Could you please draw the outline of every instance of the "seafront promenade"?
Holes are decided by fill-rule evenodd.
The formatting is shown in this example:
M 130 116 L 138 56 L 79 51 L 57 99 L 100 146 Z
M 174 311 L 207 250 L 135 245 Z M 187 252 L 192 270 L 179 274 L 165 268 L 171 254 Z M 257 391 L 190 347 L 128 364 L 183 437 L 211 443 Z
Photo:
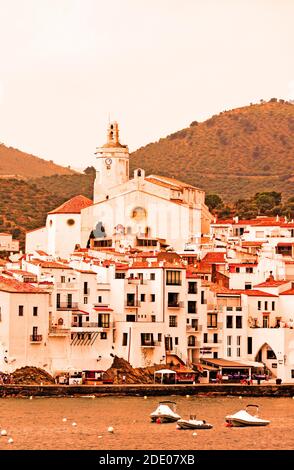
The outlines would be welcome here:
M 294 397 L 294 384 L 284 384 L 278 385 L 265 383 L 260 385 L 222 384 L 206 384 L 184 385 L 159 385 L 155 384 L 121 385 L 98 385 L 94 386 L 90 385 L 0 385 L 0 398 L 11 397 L 62 397 L 85 396 L 93 396 L 97 397 L 110 396 L 171 396 L 175 395 L 180 396 L 186 395 L 203 397 L 226 396 L 265 397 Z

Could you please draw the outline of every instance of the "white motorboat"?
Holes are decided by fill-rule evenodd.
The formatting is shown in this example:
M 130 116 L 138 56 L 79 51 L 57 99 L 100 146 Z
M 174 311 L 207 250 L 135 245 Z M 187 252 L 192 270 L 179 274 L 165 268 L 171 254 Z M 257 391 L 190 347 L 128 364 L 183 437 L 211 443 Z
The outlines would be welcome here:
M 239 427 L 250 426 L 265 426 L 271 423 L 270 422 L 269 420 L 265 420 L 258 417 L 258 413 L 259 407 L 258 405 L 247 405 L 246 410 L 241 410 L 236 413 L 235 414 L 226 416 L 226 423 L 231 426 Z M 254 415 L 250 414 L 247 410 L 251 407 L 255 407 L 256 411 Z
M 177 421 L 182 417 L 176 413 L 176 403 L 172 401 L 161 401 L 155 411 L 150 414 L 151 421 L 154 422 L 162 422 L 160 423 L 175 422 Z
M 206 420 L 197 420 L 195 415 L 190 415 L 190 419 L 188 420 L 181 419 L 177 421 L 177 426 L 181 429 L 210 429 L 214 426 L 204 421 Z

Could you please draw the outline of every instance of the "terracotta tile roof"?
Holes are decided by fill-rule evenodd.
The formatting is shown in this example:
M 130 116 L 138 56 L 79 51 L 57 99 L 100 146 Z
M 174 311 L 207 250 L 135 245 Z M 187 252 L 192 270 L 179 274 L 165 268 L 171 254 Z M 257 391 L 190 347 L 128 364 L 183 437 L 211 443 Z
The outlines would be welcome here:
M 11 234 L 10 233 L 0 232 L 0 236 L 11 236 Z
M 276 295 L 272 294 L 258 290 L 252 289 L 244 290 L 232 289 L 228 289 L 224 287 L 222 288 L 218 288 L 217 290 L 217 294 L 239 295 L 243 294 L 244 295 L 252 296 L 269 297 L 279 297 Z
M 65 214 L 67 213 L 72 214 L 76 214 L 81 213 L 81 210 L 92 205 L 93 201 L 82 195 L 78 195 L 65 202 L 61 205 L 55 209 L 48 213 L 49 214 Z
M 208 252 L 204 257 L 202 260 L 202 262 L 209 264 L 220 263 L 225 263 L 225 252 Z
M 252 247 L 262 246 L 264 242 L 258 241 L 245 241 L 243 242 L 242 243 L 242 247 L 247 247 L 254 246 Z
M 46 294 L 48 293 L 44 290 L 39 288 L 37 288 L 28 283 L 24 283 L 16 280 L 17 279 L 8 278 L 1 276 L 0 277 L 0 291 L 2 291 L 12 293 L 18 293 L 39 294 Z
M 254 286 L 255 287 L 278 287 L 286 283 L 289 283 L 289 281 L 283 280 L 270 280 L 262 283 L 260 283 Z
M 179 180 L 173 178 L 165 177 L 167 176 L 155 175 L 150 175 L 145 178 L 145 179 L 156 184 L 168 187 L 175 190 L 180 190 L 184 188 L 190 188 L 198 190 L 200 190 L 200 189 L 196 187 Z
M 292 288 L 288 290 L 281 293 L 279 294 L 282 295 L 294 295 L 294 287 L 292 287 Z
M 46 261 L 35 259 L 33 260 L 27 261 L 31 264 L 42 267 L 43 268 L 63 269 L 68 269 L 72 270 L 73 269 L 71 266 L 63 264 L 53 261 Z

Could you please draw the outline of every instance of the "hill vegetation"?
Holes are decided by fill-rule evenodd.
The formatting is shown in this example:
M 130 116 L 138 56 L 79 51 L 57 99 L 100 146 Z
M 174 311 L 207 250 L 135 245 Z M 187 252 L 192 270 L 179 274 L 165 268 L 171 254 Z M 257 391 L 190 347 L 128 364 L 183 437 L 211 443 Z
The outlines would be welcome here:
M 44 160 L 40 158 L 23 152 L 17 149 L 11 147 L 7 147 L 3 144 L 0 144 L 0 178 L 4 176 L 8 177 L 31 178 L 46 176 L 50 176 L 55 174 L 68 175 L 76 173 L 72 170 L 55 164 L 51 161 Z
M 38 178 L 34 180 L 2 179 L 0 186 L 0 232 L 5 232 L 12 233 L 13 237 L 20 240 L 22 250 L 24 247 L 25 234 L 26 230 L 31 230 L 43 226 L 45 223 L 47 213 L 60 205 L 65 201 L 78 194 L 82 194 L 92 199 L 93 183 L 94 180 L 93 175 L 72 174 L 74 175 L 57 175 Z
M 273 98 L 272 100 L 220 113 L 201 123 L 195 121 L 191 123 L 190 127 L 179 131 L 139 149 L 131 155 L 131 169 L 141 167 L 145 169 L 147 173 L 159 174 L 180 179 L 203 189 L 208 193 L 216 193 L 226 200 L 236 200 L 249 197 L 258 192 L 269 191 L 283 192 L 283 197 L 289 197 L 293 194 L 294 178 L 294 104 Z

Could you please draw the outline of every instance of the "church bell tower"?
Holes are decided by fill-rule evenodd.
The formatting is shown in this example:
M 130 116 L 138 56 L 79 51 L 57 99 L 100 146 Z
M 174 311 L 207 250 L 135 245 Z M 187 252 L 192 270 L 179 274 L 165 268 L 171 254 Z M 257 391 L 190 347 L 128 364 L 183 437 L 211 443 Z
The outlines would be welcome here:
M 96 177 L 94 185 L 94 204 L 103 196 L 107 196 L 108 192 L 111 188 L 129 181 L 129 151 L 127 146 L 119 143 L 119 130 L 117 122 L 110 122 L 107 131 L 107 143 L 101 147 L 98 147 L 95 152 L 97 160 L 96 165 Z

